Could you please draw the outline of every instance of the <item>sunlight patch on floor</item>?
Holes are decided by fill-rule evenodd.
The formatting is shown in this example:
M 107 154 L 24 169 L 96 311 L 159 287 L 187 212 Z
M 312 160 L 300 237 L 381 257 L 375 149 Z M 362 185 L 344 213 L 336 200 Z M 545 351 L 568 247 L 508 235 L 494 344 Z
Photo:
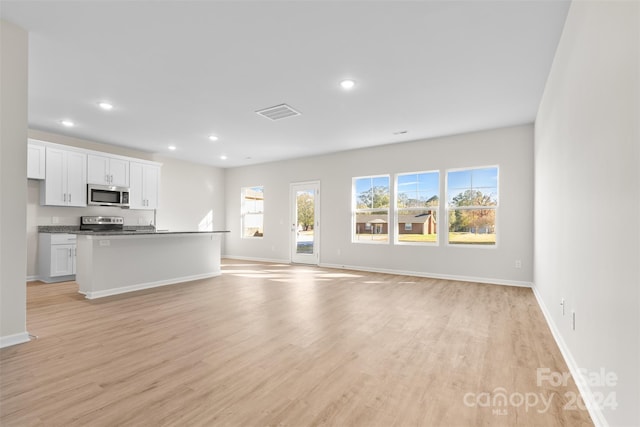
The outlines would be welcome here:
M 275 278 L 270 280 L 279 282 L 288 283 L 299 283 L 299 280 L 294 278 L 286 278 L 288 279 L 280 278 Z M 331 279 L 325 278 L 313 278 L 314 282 L 319 281 L 331 281 Z
M 318 275 L 319 277 L 334 278 L 358 278 L 363 276 L 353 274 L 345 273 L 319 273 Z

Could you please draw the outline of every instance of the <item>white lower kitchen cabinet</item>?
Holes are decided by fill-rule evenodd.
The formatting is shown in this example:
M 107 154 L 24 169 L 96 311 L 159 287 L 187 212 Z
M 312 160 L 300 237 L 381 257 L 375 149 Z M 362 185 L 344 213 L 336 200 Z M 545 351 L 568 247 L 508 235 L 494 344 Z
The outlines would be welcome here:
M 76 256 L 77 252 L 76 235 L 72 234 L 50 233 L 39 233 L 38 263 L 39 267 L 39 279 L 47 283 L 75 280 L 76 268 Z

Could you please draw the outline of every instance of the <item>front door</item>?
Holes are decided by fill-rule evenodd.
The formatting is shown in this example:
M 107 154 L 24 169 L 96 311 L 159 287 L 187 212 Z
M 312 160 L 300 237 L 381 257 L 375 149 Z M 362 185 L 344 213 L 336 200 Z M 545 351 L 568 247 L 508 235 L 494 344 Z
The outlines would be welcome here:
M 295 263 L 312 264 L 317 265 L 319 262 L 319 210 L 320 204 L 319 181 L 308 182 L 291 184 L 291 221 L 292 225 L 291 232 L 291 262 Z

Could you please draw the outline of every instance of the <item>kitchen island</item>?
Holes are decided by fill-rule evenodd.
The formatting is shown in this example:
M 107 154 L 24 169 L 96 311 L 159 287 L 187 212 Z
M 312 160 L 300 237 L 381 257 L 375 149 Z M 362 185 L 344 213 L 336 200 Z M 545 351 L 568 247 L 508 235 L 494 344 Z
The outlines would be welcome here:
M 79 291 L 88 299 L 92 299 L 161 286 L 218 276 L 221 274 L 220 264 L 221 254 L 221 237 L 226 231 L 193 231 L 165 232 L 149 230 L 97 231 L 78 231 L 73 232 L 77 237 L 76 281 L 79 286 Z

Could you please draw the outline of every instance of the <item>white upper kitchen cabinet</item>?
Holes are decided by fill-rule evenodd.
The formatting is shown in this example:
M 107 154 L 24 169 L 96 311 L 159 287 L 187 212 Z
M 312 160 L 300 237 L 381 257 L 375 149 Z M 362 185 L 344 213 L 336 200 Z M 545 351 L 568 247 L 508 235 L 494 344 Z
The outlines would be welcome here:
M 87 194 L 87 155 L 81 152 L 72 151 L 49 147 L 46 147 L 46 166 L 45 180 L 42 184 L 41 195 L 41 205 L 67 206 L 85 207 Z
M 156 209 L 158 206 L 158 199 L 160 175 L 160 166 L 153 164 L 149 164 L 134 162 L 130 162 L 130 209 Z
M 45 179 L 45 173 L 46 169 L 45 162 L 46 155 L 45 154 L 46 150 L 45 146 L 35 140 L 28 139 L 27 173 L 27 179 L 37 179 L 41 180 Z
M 88 165 L 87 180 L 89 184 L 98 184 L 125 187 L 129 187 L 129 161 L 118 158 L 112 157 L 88 154 Z

